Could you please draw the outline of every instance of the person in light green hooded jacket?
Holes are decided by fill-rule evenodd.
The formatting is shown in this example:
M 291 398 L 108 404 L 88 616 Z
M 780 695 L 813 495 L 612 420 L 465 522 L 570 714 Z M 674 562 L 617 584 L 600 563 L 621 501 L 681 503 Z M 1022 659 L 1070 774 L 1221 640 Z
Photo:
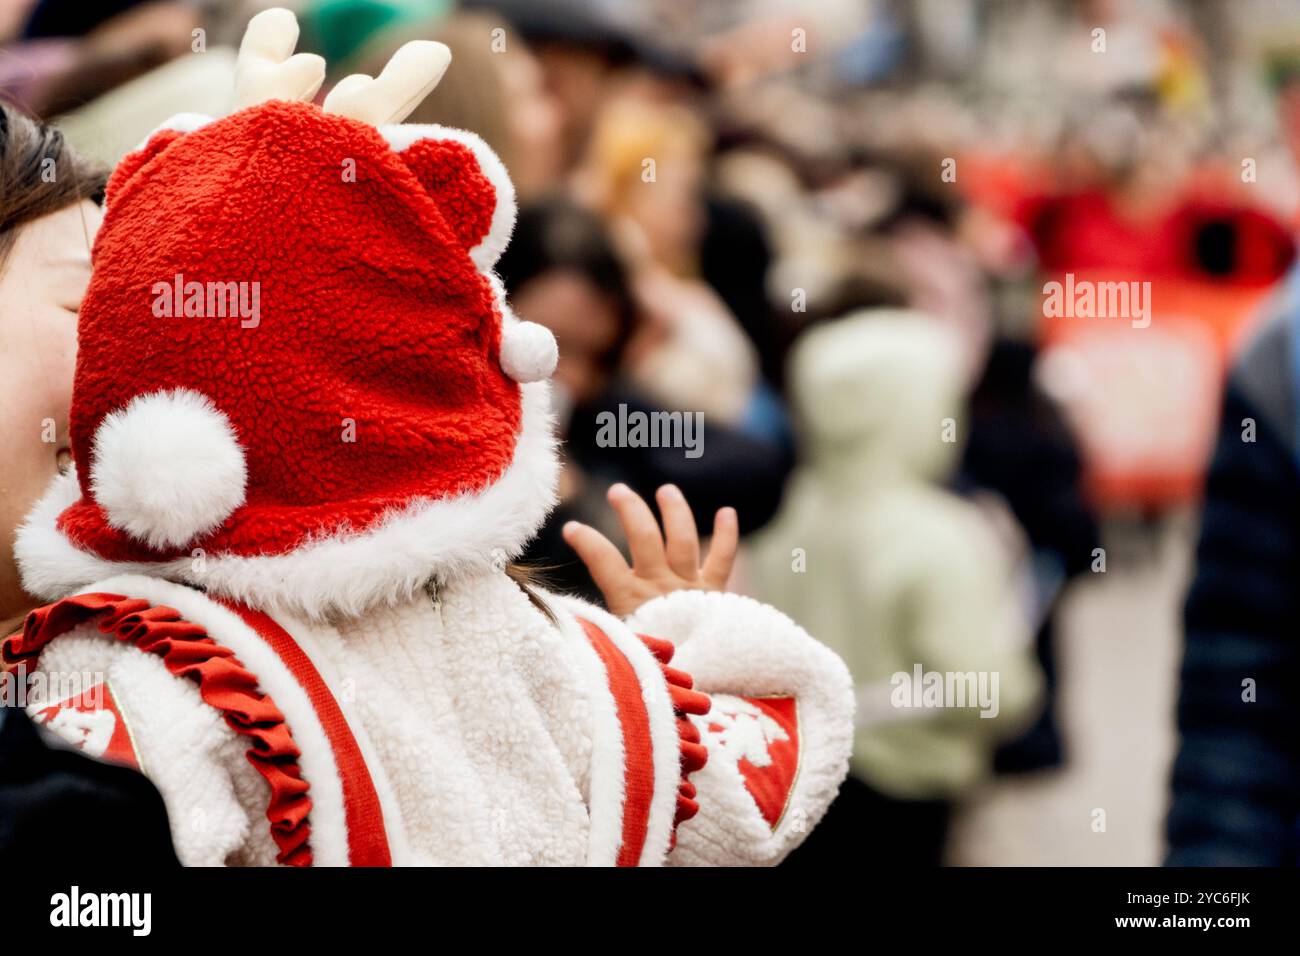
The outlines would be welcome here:
M 951 805 L 988 773 L 994 746 L 1023 728 L 1041 703 L 1041 686 L 1010 549 L 983 509 L 942 487 L 957 462 L 963 426 L 960 350 L 950 330 L 916 312 L 866 311 L 809 330 L 796 345 L 790 360 L 790 388 L 800 431 L 804 462 L 792 479 L 783 508 L 751 548 L 757 593 L 810 628 L 846 660 L 856 685 L 858 706 L 851 776 L 863 785 L 857 798 L 843 790 L 838 807 L 845 833 L 865 827 L 889 840 L 917 839 L 921 857 L 939 860 Z M 871 821 L 845 819 L 853 806 Z M 842 852 L 853 851 L 852 841 L 834 840 Z M 833 826 L 817 845 L 829 846 Z

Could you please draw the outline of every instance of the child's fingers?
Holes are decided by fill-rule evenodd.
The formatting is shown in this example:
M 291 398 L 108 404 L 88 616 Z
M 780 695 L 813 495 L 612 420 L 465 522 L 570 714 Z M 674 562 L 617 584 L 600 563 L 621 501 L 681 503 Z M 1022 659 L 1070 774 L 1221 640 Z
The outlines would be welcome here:
M 611 591 L 616 591 L 623 586 L 625 577 L 632 573 L 618 548 L 596 529 L 575 521 L 568 521 L 561 530 L 565 541 L 573 548 L 589 571 L 595 584 L 607 598 Z
M 656 496 L 663 522 L 663 527 L 666 540 L 666 555 L 669 568 L 677 575 L 688 580 L 693 580 L 699 575 L 700 561 L 698 533 L 691 510 L 682 493 L 675 485 L 664 485 L 658 489 Z
M 649 575 L 664 572 L 667 568 L 663 541 L 658 522 L 650 508 L 643 499 L 626 485 L 619 482 L 609 489 L 608 498 L 618 517 L 628 539 L 633 568 L 638 574 Z
M 719 510 L 715 516 L 713 535 L 709 550 L 702 569 L 702 576 L 707 586 L 717 589 L 723 589 L 729 579 L 738 548 L 738 517 L 734 508 L 728 507 Z

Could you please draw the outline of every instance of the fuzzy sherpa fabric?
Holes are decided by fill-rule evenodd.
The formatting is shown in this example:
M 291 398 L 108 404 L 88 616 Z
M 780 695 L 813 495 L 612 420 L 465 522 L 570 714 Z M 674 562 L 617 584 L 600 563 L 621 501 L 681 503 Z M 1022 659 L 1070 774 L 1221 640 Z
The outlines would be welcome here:
M 500 477 L 512 460 L 521 423 L 521 389 L 499 366 L 502 308 L 469 252 L 487 237 L 496 211 L 496 191 L 468 146 L 453 140 L 423 140 L 397 152 L 377 129 L 301 103 L 269 102 L 185 132 L 164 129 L 118 167 L 109 185 L 106 217 L 94 249 L 94 277 L 83 303 L 71 431 L 83 498 L 64 512 L 59 525 L 76 546 L 112 561 L 156 561 L 202 549 L 206 554 L 284 554 L 311 538 L 368 529 L 394 508 L 480 490 Z M 105 418 L 138 395 L 183 388 L 206 397 L 228 420 L 245 452 L 248 478 L 242 505 L 211 531 L 181 545 L 157 547 L 116 526 L 93 494 L 95 436 Z
M 679 830 L 677 847 L 669 862 L 675 865 L 775 865 L 785 858 L 820 820 L 846 776 L 853 737 L 854 698 L 851 677 L 841 659 L 780 612 L 745 596 L 725 593 L 683 590 L 646 602 L 627 622 L 638 631 L 661 635 L 679 645 L 673 663 L 691 673 L 697 688 L 713 697 L 715 714 L 746 707 L 743 698 L 791 698 L 797 716 L 798 769 L 785 795 L 783 811 L 775 824 L 767 820 L 744 781 L 745 774 L 763 767 L 744 767 L 734 750 L 712 732 L 717 716 L 693 717 L 711 754 L 704 768 L 691 779 L 701 792 L 700 814 Z
M 629 624 L 571 598 L 550 598 L 554 622 L 501 572 L 474 576 L 363 618 L 326 622 L 279 617 L 330 689 L 360 747 L 379 797 L 394 864 L 511 865 L 612 865 L 619 855 L 625 794 L 623 736 L 604 667 L 575 620 L 578 613 L 597 623 L 626 653 L 643 688 L 654 752 L 644 768 L 656 781 L 641 864 L 774 864 L 799 843 L 824 812 L 844 774 L 852 725 L 852 697 L 847 673 L 837 659 L 778 612 L 745 598 L 684 591 L 653 601 Z M 268 788 L 243 755 L 246 747 L 186 680 L 136 648 L 86 626 L 51 641 L 37 663 L 39 671 L 107 671 L 119 704 L 131 719 L 143 768 L 165 797 L 182 863 L 274 864 L 276 853 L 266 825 Z M 710 717 L 695 717 L 708 759 L 683 782 L 679 758 L 680 731 L 662 669 L 633 633 L 652 629 L 679 645 L 671 663 L 699 671 L 697 686 L 712 693 L 792 696 L 799 713 L 798 765 L 778 826 L 765 819 L 727 742 L 709 730 Z M 285 715 L 311 789 L 311 849 L 315 866 L 347 863 L 348 843 L 339 775 L 315 711 L 270 649 L 230 611 L 190 588 L 143 576 L 119 576 L 93 586 L 172 606 L 236 653 Z M 678 784 L 688 785 L 700 812 L 676 826 L 676 848 L 670 851 Z

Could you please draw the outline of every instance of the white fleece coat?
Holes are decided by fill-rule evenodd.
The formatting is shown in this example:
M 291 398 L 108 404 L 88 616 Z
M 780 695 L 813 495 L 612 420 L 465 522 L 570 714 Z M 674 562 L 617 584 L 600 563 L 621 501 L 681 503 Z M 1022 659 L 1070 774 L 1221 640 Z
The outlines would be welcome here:
M 127 724 L 135 758 L 165 798 L 179 857 L 188 864 L 267 864 L 288 854 L 267 828 L 268 796 L 309 785 L 310 858 L 322 866 L 376 859 L 356 837 L 381 817 L 389 855 L 398 864 L 775 863 L 796 845 L 829 804 L 847 768 L 852 732 L 853 689 L 842 662 L 780 613 L 735 595 L 680 592 L 647 603 L 628 623 L 569 599 L 548 596 L 553 622 L 499 568 L 519 553 L 553 508 L 559 471 L 546 379 L 557 359 L 552 335 L 512 314 L 493 267 L 516 220 L 514 190 L 498 157 L 473 133 L 431 125 L 385 125 L 358 141 L 384 169 L 422 142 L 475 160 L 423 187 L 445 216 L 465 216 L 468 176 L 493 188 L 473 190 L 476 214 L 491 210 L 487 231 L 454 232 L 463 270 L 478 269 L 494 300 L 463 362 L 465 376 L 490 356 L 520 388 L 520 427 L 508 467 L 474 487 L 372 488 L 383 513 L 359 528 L 321 502 L 309 506 L 259 469 L 295 447 L 229 416 L 246 395 L 196 379 L 142 391 L 125 375 L 100 408 L 90 390 L 76 390 L 72 421 L 95 422 L 93 440 L 72 443 L 86 486 L 72 472 L 56 480 L 19 532 L 14 547 L 26 590 L 51 602 L 99 592 L 175 609 L 184 653 L 210 653 L 202 633 L 238 658 L 248 710 L 275 708 L 265 720 L 279 736 L 250 764 L 247 713 L 212 706 L 203 674 L 89 621 L 66 632 L 51 625 L 33 665 L 48 675 L 89 672 L 103 676 L 117 708 L 36 710 L 88 747 L 87 727 Z M 164 174 L 172 163 L 204 164 L 186 136 L 215 141 L 238 124 L 182 113 L 126 165 L 134 189 L 111 194 L 105 237 L 119 202 L 149 202 L 149 188 L 178 189 Z M 255 547 L 204 545 L 222 523 L 246 520 L 260 487 L 317 532 Z M 59 516 L 84 497 L 119 535 L 162 550 L 158 559 L 122 560 L 60 527 Z M 230 367 L 267 377 L 268 394 L 298 396 L 300 370 L 249 335 L 230 351 Z M 378 341 L 375 354 L 357 354 L 337 380 L 348 395 L 395 388 Z M 313 146 L 287 125 L 284 143 L 257 142 L 258 187 Z M 113 325 L 90 325 L 82 318 L 78 378 L 121 347 Z M 682 696 L 685 679 L 663 668 L 664 648 L 648 649 L 638 632 L 678 645 L 670 667 L 689 673 L 713 701 L 707 715 L 678 716 L 707 702 Z M 198 200 L 157 236 L 158 243 L 208 234 L 211 210 Z M 282 13 L 261 18 L 252 47 L 291 48 L 296 27 Z M 194 370 L 214 368 L 207 346 L 222 339 L 196 335 L 152 348 L 191 348 Z M 708 763 L 683 786 L 684 754 L 697 763 L 696 732 L 707 747 Z M 302 793 L 276 835 L 302 835 Z M 674 818 L 693 798 L 700 806 L 672 842 Z M 333 466 L 310 479 L 346 495 Z M 265 263 L 268 289 L 294 261 Z M 356 127 L 340 119 L 322 147 Z M 229 657 L 209 655 L 215 669 L 235 670 Z M 339 321 L 369 321 L 361 305 Z M 250 613 L 239 613 L 208 595 L 240 602 Z M 97 245 L 97 276 L 112 275 Z M 349 790 L 363 762 L 370 781 Z M 247 242 L 218 228 L 213 241 Z M 268 613 L 291 640 L 266 627 Z M 593 635 L 574 613 L 605 632 Z
M 358 618 L 326 623 L 276 615 L 327 683 L 360 746 L 377 789 L 394 864 L 498 865 L 611 864 L 619 851 L 623 769 L 619 727 L 600 661 L 574 618 L 575 611 L 598 624 L 632 662 L 641 681 L 654 748 L 655 788 L 642 864 L 773 864 L 801 841 L 833 798 L 847 768 L 853 705 L 849 677 L 841 661 L 781 614 L 742 596 L 684 591 L 650 602 L 628 624 L 574 599 L 546 596 L 557 622 L 553 624 L 503 572 L 486 572 Z M 169 673 L 162 660 L 85 624 L 50 642 L 37 662 L 45 674 L 102 673 L 128 725 L 140 764 L 165 797 L 178 854 L 187 865 L 274 864 L 277 851 L 265 819 L 270 787 L 244 756 L 248 746 L 200 696 L 195 683 Z M 764 757 L 732 746 L 713 715 L 693 718 L 710 753 L 706 767 L 692 775 L 701 811 L 678 828 L 675 851 L 668 853 L 680 770 L 680 741 L 661 668 L 632 630 L 678 643 L 672 666 L 695 676 L 696 689 L 712 694 L 714 711 L 733 709 L 733 696 L 795 695 L 799 705 L 799 766 L 776 827 L 763 818 L 745 783 L 740 760 L 754 773 Z M 317 866 L 349 862 L 338 774 L 310 705 L 287 671 L 238 617 L 192 588 L 151 577 L 123 574 L 83 589 L 138 597 L 174 608 L 235 652 L 281 709 L 302 752 L 301 766 L 313 798 L 311 844 Z

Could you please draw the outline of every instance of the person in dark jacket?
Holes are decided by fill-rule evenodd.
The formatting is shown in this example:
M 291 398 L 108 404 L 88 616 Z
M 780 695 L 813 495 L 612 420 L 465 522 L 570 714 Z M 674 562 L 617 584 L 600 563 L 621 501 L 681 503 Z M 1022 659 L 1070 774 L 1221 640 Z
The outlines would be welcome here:
M 620 372 L 624 352 L 639 320 L 639 307 L 620 255 L 598 216 L 559 197 L 523 208 L 512 241 L 496 266 L 519 317 L 546 325 L 557 337 L 560 356 L 551 392 L 564 443 L 564 469 L 560 483 L 560 503 L 524 554 L 524 563 L 542 567 L 549 585 L 598 601 L 601 594 L 560 533 L 570 519 L 594 526 L 612 537 L 621 533 L 609 521 L 604 494 L 610 485 L 622 481 L 648 500 L 663 483 L 676 485 L 690 503 L 698 527 L 710 527 L 717 508 L 735 506 L 743 535 L 761 527 L 775 514 L 794 461 L 793 443 L 769 428 L 724 423 L 698 413 L 697 447 L 653 446 L 642 442 L 610 441 L 602 423 L 669 414 L 697 416 L 689 410 L 666 410 L 633 387 Z M 785 414 L 779 407 L 774 411 L 778 420 Z
M 167 814 L 161 796 L 146 777 L 129 768 L 98 761 L 57 743 L 35 727 L 22 707 L 0 705 L 0 863 L 28 864 L 35 860 L 91 863 L 97 861 L 132 867 L 179 866 L 172 844 Z
M 1100 536 L 1096 517 L 1082 490 L 1082 465 L 1077 442 L 1062 413 L 1035 383 L 1033 373 L 1037 352 L 1031 343 L 1000 337 L 992 343 L 985 370 L 971 398 L 971 426 L 957 482 L 958 489 L 967 492 L 988 489 L 1001 496 L 1024 531 L 1031 547 L 1037 606 L 1034 621 L 1036 654 L 1045 679 L 1045 704 L 1038 718 L 1021 736 L 1002 745 L 994 756 L 994 769 L 1000 773 L 1030 772 L 1059 766 L 1066 760 L 1065 743 L 1057 716 L 1057 674 L 1054 626 L 1058 609 L 1071 583 L 1089 571 Z
M 1300 588 L 1300 438 L 1297 414 L 1300 358 L 1300 276 L 1293 275 L 1282 312 L 1262 329 L 1240 358 L 1228 379 L 1216 449 L 1208 477 L 1195 572 L 1185 606 L 1185 646 L 1177 711 L 1181 743 L 1172 769 L 1172 801 L 1167 820 L 1168 865 L 1295 865 L 1300 858 Z

